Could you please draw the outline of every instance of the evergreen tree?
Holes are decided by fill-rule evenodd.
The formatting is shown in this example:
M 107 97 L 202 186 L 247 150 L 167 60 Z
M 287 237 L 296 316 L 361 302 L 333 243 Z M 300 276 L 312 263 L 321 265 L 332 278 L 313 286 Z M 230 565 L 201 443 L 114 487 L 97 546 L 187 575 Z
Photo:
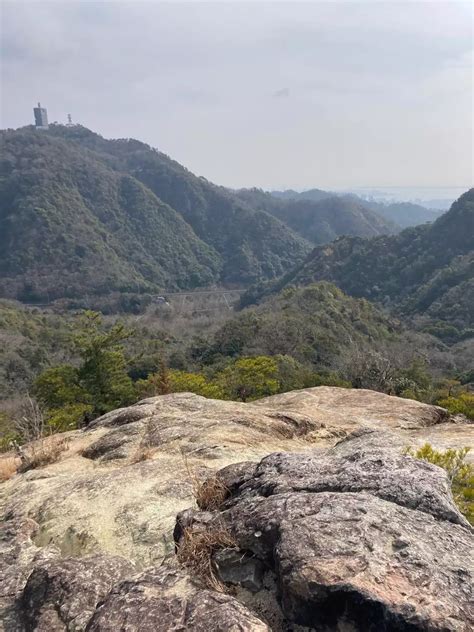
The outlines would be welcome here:
M 79 384 L 90 396 L 94 414 L 99 415 L 118 407 L 131 403 L 134 398 L 134 391 L 133 384 L 127 373 L 127 366 L 122 343 L 131 336 L 131 332 L 127 331 L 122 323 L 117 324 L 107 331 L 103 328 L 101 314 L 87 310 L 83 316 L 81 325 L 74 338 L 74 344 L 79 355 L 82 359 L 82 364 L 78 369 Z

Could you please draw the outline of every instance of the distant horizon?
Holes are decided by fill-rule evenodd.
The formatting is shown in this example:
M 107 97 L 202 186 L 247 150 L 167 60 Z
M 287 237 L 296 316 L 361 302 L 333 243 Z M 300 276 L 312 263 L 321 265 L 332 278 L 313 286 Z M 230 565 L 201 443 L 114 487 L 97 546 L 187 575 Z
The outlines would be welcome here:
M 214 180 L 202 174 L 194 174 L 203 177 L 217 185 L 236 190 L 246 188 L 258 188 L 269 192 L 286 191 L 293 190 L 299 193 L 314 189 L 318 189 L 330 192 L 345 193 L 354 193 L 377 196 L 376 194 L 388 193 L 392 191 L 412 191 L 415 197 L 402 196 L 396 199 L 399 201 L 422 201 L 427 200 L 450 201 L 450 203 L 474 186 L 474 184 L 462 186 L 450 185 L 436 185 L 432 186 L 420 185 L 361 185 L 332 187 L 319 184 L 310 184 L 301 186 L 285 185 L 264 186 L 257 184 L 249 184 L 241 186 L 229 186 Z M 78 122 L 73 124 L 84 128 L 103 137 L 108 140 L 133 139 L 148 145 L 154 149 L 166 154 L 186 168 L 193 171 L 189 166 L 181 162 L 178 158 L 155 146 L 145 139 L 132 137 L 125 135 L 113 137 L 109 137 Z M 2 128 L 1 132 L 9 129 L 18 130 L 28 127 L 34 127 L 34 121 L 15 128 Z M 68 124 L 56 120 L 50 121 L 50 125 L 68 126 Z M 441 191 L 446 195 L 437 197 Z M 44 133 L 43 129 L 37 133 Z

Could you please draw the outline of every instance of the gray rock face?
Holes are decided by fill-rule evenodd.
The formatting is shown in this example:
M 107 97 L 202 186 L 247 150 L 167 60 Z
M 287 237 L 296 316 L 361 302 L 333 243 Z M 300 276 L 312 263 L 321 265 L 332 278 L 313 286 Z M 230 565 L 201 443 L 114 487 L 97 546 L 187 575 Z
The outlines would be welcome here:
M 19 609 L 23 616 L 24 632 L 65 632 L 70 630 L 76 632 L 84 631 L 98 603 L 105 598 L 115 583 L 125 576 L 134 573 L 134 565 L 122 558 L 96 555 L 83 558 L 66 558 L 37 565 L 29 577 L 20 600 Z
M 56 463 L 16 475 L 0 484 L 0 631 L 25 632 L 25 625 L 49 631 L 82 629 L 89 614 L 95 625 L 108 625 L 93 603 L 97 599 L 118 604 L 120 595 L 130 607 L 123 630 L 140 632 L 139 617 L 129 597 L 140 593 L 136 603 L 148 609 L 147 594 L 158 594 L 172 579 L 136 581 L 127 571 L 126 576 L 135 588 L 125 598 L 121 558 L 132 562 L 137 572 L 158 567 L 174 553 L 173 530 L 177 513 L 193 505 L 194 477 L 211 476 L 218 470 L 229 491 L 223 508 L 209 513 L 190 511 L 181 515 L 174 533 L 178 541 L 185 527 L 211 528 L 217 519 L 237 531 L 241 549 L 237 557 L 228 551 L 213 554 L 218 574 L 235 589 L 235 596 L 276 632 L 300 632 L 295 621 L 311 620 L 313 610 L 319 612 L 317 630 L 355 631 L 352 622 L 367 604 L 380 604 L 374 630 L 381 620 L 422 629 L 420 621 L 428 621 L 426 629 L 459 630 L 465 613 L 468 555 L 465 538 L 470 536 L 465 522 L 454 506 L 442 471 L 402 455 L 404 446 L 429 442 L 439 449 L 472 445 L 474 426 L 451 418 L 443 409 L 370 391 L 320 387 L 276 396 L 248 404 L 213 400 L 185 393 L 152 398 L 126 409 L 110 412 L 83 430 L 68 432 L 69 446 Z M 192 597 L 185 610 L 199 612 L 200 594 L 205 594 L 205 604 L 211 609 L 212 597 L 192 582 Z M 217 594 L 218 606 L 237 613 L 238 603 Z M 345 594 L 354 596 L 356 606 L 332 605 Z M 192 581 L 183 579 L 166 593 L 180 599 L 178 588 Z M 370 430 L 390 429 L 394 434 L 387 440 Z M 88 562 L 93 558 L 101 560 L 96 577 Z M 238 630 L 253 629 L 236 617 Z M 182 630 L 180 602 L 175 630 Z M 443 611 L 436 620 L 435 594 Z M 335 444 L 357 430 L 362 435 Z M 215 629 L 232 629 L 228 619 Z M 402 609 L 409 604 L 419 621 Z M 186 624 L 197 625 L 197 615 Z
M 215 553 L 213 558 L 217 571 L 220 580 L 225 583 L 239 585 L 253 592 L 258 592 L 262 587 L 264 566 L 258 558 L 229 549 L 225 549 Z
M 87 628 L 87 632 L 185 632 L 271 632 L 269 627 L 232 596 L 201 588 L 193 582 L 180 570 L 163 567 L 157 569 L 153 569 L 129 580 L 124 581 L 115 588 L 96 612 Z
M 392 447 L 393 437 L 377 433 L 365 433 L 341 443 L 323 455 L 299 454 L 275 454 L 265 458 L 258 465 L 230 466 L 219 473 L 230 488 L 230 495 L 212 521 L 209 514 L 184 512 L 178 518 L 177 538 L 184 528 L 211 528 L 224 522 L 233 533 L 242 554 L 253 555 L 267 567 L 276 579 L 283 616 L 289 626 L 301 625 L 317 631 L 386 632 L 422 630 L 468 632 L 474 624 L 471 606 L 473 570 L 471 561 L 474 544 L 472 530 L 453 504 L 445 473 L 440 469 L 397 453 Z
M 436 517 L 469 527 L 469 523 L 460 513 L 453 501 L 449 482 L 443 470 L 429 463 L 404 455 L 396 436 L 369 430 L 363 428 L 347 438 L 325 453 L 274 453 L 265 458 L 257 465 L 250 463 L 230 466 L 221 470 L 220 474 L 230 491 L 231 496 L 225 504 L 229 507 L 245 498 L 259 496 L 267 497 L 288 492 L 362 492 L 369 493 L 402 506 L 428 513 Z

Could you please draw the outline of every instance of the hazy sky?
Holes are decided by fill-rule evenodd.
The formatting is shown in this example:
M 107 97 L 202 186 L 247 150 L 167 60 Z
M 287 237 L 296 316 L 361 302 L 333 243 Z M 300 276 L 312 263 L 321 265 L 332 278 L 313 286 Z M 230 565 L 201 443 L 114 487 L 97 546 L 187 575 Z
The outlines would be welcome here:
M 48 109 L 50 121 L 65 122 L 69 111 L 74 120 L 108 137 L 136 137 L 164 151 L 199 175 L 228 186 L 295 187 L 412 186 L 468 186 L 472 180 L 473 42 L 473 6 L 471 2 L 255 2 L 184 3 L 180 2 L 24 2 L 17 0 L 2 4 L 2 127 L 18 127 L 32 122 L 32 108 L 39 99 Z

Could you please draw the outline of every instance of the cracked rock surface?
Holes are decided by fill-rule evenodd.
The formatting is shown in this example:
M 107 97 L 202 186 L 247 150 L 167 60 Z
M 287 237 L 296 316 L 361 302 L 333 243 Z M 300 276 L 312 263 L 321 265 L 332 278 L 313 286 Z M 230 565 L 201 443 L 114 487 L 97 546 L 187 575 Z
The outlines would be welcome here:
M 232 596 L 196 586 L 183 571 L 164 567 L 147 571 L 133 579 L 124 581 L 118 584 L 95 613 L 87 628 L 87 632 L 185 632 L 271 632 L 268 626 Z
M 446 475 L 441 469 L 400 454 L 393 448 L 393 437 L 389 434 L 367 431 L 344 441 L 323 455 L 274 453 L 257 464 L 232 465 L 219 472 L 229 489 L 229 495 L 219 512 L 184 512 L 178 516 L 175 534 L 178 541 L 184 529 L 211 529 L 224 523 L 235 537 L 242 555 L 252 555 L 263 563 L 276 582 L 283 623 L 279 629 L 292 629 L 295 624 L 317 632 L 346 630 L 368 632 L 425 630 L 466 632 L 474 626 L 472 596 L 474 539 L 471 528 L 453 504 Z
M 471 532 L 454 505 L 444 472 L 435 467 L 402 455 L 404 447 L 429 442 L 438 449 L 473 445 L 473 426 L 439 408 L 370 391 L 321 387 L 287 393 L 248 404 L 213 400 L 186 393 L 151 398 L 96 419 L 87 429 L 66 433 L 70 443 L 57 462 L 19 474 L 0 484 L 0 631 L 77 632 L 88 629 L 136 632 L 157 627 L 164 620 L 171 630 L 196 629 L 214 620 L 215 630 L 270 630 L 277 632 L 420 629 L 425 630 L 465 630 L 471 616 L 466 607 L 470 585 Z M 178 540 L 185 526 L 210 528 L 216 520 L 235 532 L 240 549 L 217 551 L 213 559 L 222 581 L 229 583 L 232 595 L 213 593 L 175 566 L 173 532 L 177 514 L 194 505 L 192 475 L 211 478 L 218 470 L 230 493 L 218 512 L 182 512 L 174 533 Z M 169 600 L 175 604 L 175 624 L 156 608 Z M 211 619 L 216 610 L 227 613 L 225 619 Z M 182 624 L 182 610 L 193 615 Z M 181 600 L 184 586 L 190 599 Z M 390 437 L 375 431 L 391 431 Z M 364 629 L 361 618 L 370 621 Z

